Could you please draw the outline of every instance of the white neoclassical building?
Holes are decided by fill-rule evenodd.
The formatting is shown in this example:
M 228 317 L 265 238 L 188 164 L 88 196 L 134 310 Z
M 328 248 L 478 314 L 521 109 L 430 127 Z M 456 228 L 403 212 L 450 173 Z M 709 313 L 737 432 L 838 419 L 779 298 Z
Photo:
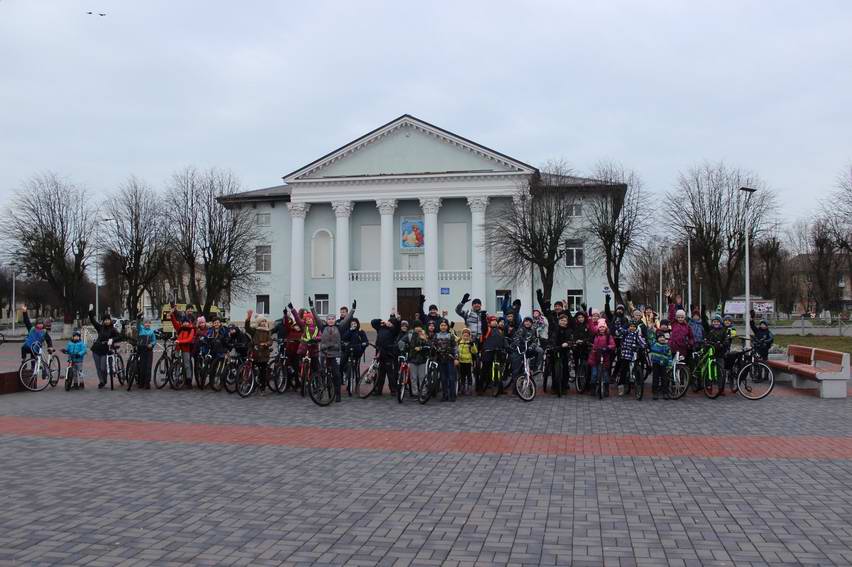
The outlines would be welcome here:
M 507 290 L 522 301 L 526 314 L 532 307 L 537 278 L 533 270 L 513 286 L 493 271 L 491 253 L 484 246 L 484 228 L 493 207 L 512 206 L 512 198 L 536 171 L 535 167 L 409 115 L 403 115 L 283 177 L 284 184 L 238 194 L 222 201 L 226 206 L 250 207 L 261 232 L 256 251 L 257 287 L 252 293 L 231 299 L 231 310 L 235 317 L 249 308 L 278 317 L 288 302 L 306 307 L 308 294 L 315 299 L 318 313 L 333 312 L 357 298 L 360 319 L 385 316 L 395 307 L 404 318 L 415 315 L 420 294 L 451 314 L 465 292 L 481 299 L 489 312 L 497 311 Z M 602 304 L 605 282 L 599 266 L 587 264 L 586 243 L 579 239 L 571 244 L 553 290 L 553 296 L 578 303 Z M 571 178 L 569 190 L 576 191 L 574 211 L 581 224 L 583 202 L 613 188 L 586 178 Z

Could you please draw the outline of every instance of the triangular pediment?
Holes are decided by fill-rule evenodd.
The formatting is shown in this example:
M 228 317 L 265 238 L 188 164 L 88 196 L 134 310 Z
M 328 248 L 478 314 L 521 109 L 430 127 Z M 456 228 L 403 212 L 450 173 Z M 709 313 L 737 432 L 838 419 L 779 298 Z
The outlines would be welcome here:
M 371 132 L 290 174 L 284 178 L 287 183 L 291 182 L 374 177 L 449 174 L 462 175 L 512 173 L 533 173 L 533 167 L 408 115 L 403 116 Z

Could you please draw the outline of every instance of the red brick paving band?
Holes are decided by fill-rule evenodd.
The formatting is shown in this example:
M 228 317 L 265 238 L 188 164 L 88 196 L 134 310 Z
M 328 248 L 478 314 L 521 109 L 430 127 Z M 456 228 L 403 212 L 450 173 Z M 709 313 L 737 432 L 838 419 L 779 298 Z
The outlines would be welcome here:
M 301 427 L 282 427 L 250 425 L 185 423 L 150 421 L 89 420 L 0 416 L 0 436 L 206 444 L 222 444 L 337 449 L 357 449 L 438 453 L 522 454 L 539 455 L 688 457 L 706 458 L 852 460 L 852 438 L 823 436 L 708 436 L 686 435 L 625 435 L 613 434 L 579 435 L 508 433 L 496 432 L 459 432 Z

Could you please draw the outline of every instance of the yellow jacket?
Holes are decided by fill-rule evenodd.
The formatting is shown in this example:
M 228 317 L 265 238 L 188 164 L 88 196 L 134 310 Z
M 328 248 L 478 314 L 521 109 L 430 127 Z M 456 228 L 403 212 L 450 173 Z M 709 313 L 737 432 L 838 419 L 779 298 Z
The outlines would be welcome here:
M 477 354 L 477 347 L 475 343 L 461 339 L 458 341 L 458 359 L 459 363 L 473 363 L 473 355 Z

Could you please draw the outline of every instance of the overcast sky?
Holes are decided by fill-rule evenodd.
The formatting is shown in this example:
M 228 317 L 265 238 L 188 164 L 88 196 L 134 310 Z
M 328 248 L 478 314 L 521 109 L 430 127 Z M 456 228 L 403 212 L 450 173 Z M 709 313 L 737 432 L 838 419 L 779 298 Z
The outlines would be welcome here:
M 833 188 L 836 176 L 852 157 L 852 1 L 783 2 L 777 1 L 681 2 L 283 2 L 0 0 L 0 198 L 3 204 L 26 177 L 51 168 L 98 193 L 108 192 L 132 173 L 162 187 L 172 171 L 187 165 L 228 167 L 240 176 L 246 190 L 278 184 L 281 176 L 401 114 L 408 113 L 537 166 L 551 158 L 564 158 L 581 173 L 601 158 L 615 159 L 640 172 L 650 189 L 662 192 L 672 186 L 679 170 L 708 158 L 755 170 L 781 195 L 786 215 L 798 215 Z

